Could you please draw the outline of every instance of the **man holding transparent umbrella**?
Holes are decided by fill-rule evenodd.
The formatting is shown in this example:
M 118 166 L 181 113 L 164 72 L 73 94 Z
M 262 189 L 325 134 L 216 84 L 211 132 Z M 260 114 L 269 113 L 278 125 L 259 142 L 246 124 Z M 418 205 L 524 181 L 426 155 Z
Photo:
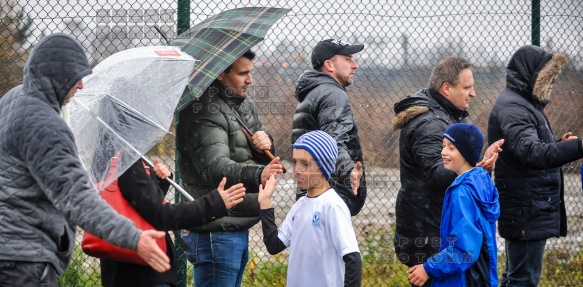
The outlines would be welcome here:
M 237 183 L 243 183 L 247 193 L 243 202 L 231 210 L 229 215 L 197 228 L 183 231 L 183 238 L 191 249 L 186 251 L 189 260 L 194 266 L 194 285 L 198 287 L 211 286 L 240 286 L 248 258 L 248 229 L 260 221 L 257 194 L 260 184 L 264 184 L 269 177 L 283 172 L 283 167 L 278 158 L 270 159 L 264 150 L 274 152 L 272 142 L 257 114 L 255 104 L 251 98 L 246 96 L 253 81 L 252 76 L 254 53 L 249 50 L 218 76 L 197 101 L 180 111 L 177 127 L 177 164 L 185 189 L 196 199 L 200 198 L 216 188 L 223 177 L 227 178 L 226 188 Z M 242 129 L 241 121 L 253 134 L 249 141 Z
M 164 232 L 137 230 L 129 220 L 118 215 L 91 187 L 89 178 L 79 159 L 71 130 L 59 116 L 62 107 L 83 85 L 82 78 L 92 73 L 83 49 L 79 43 L 66 34 L 56 33 L 46 37 L 36 45 L 25 66 L 23 84 L 9 91 L 0 101 L 0 210 L 0 286 L 57 286 L 56 274 L 62 274 L 68 266 L 75 243 L 76 225 L 118 246 L 134 250 L 154 269 L 160 272 L 170 269 L 169 259 L 157 245 L 154 239 L 164 237 Z

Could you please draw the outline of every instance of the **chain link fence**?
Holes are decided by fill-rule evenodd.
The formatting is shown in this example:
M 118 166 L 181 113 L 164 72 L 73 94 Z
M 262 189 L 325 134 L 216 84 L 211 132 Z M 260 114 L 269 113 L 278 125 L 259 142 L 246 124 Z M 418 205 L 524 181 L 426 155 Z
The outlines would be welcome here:
M 471 101 L 468 121 L 477 125 L 485 133 L 490 108 L 505 85 L 505 66 L 513 52 L 524 44 L 535 43 L 548 50 L 566 53 L 571 60 L 557 81 L 551 102 L 545 110 L 557 136 L 569 131 L 583 137 L 583 2 L 560 0 L 537 2 L 495 0 L 491 1 L 378 1 L 366 0 L 344 1 L 222 1 L 210 0 L 193 2 L 168 0 L 162 1 L 140 0 L 135 1 L 57 0 L 0 0 L 1 7 L 0 70 L 0 95 L 4 94 L 22 80 L 22 68 L 31 49 L 43 36 L 60 30 L 72 35 L 86 48 L 90 62 L 94 65 L 117 51 L 140 46 L 164 45 L 183 29 L 178 23 L 195 24 L 214 14 L 229 9 L 247 6 L 271 6 L 292 8 L 291 12 L 271 28 L 266 39 L 255 48 L 258 58 L 255 63 L 255 90 L 250 94 L 255 100 L 262 120 L 274 138 L 278 154 L 289 172 L 280 177 L 276 198 L 276 214 L 279 224 L 295 201 L 294 184 L 291 165 L 291 124 L 297 102 L 293 95 L 297 78 L 309 65 L 312 47 L 321 39 L 336 38 L 365 44 L 365 50 L 355 56 L 360 67 L 348 92 L 361 137 L 368 176 L 369 195 L 363 211 L 353 219 L 363 258 L 363 286 L 408 286 L 406 267 L 398 262 L 393 247 L 396 196 L 400 185 L 399 176 L 398 132 L 392 129 L 393 105 L 399 100 L 426 86 L 431 69 L 439 60 L 448 55 L 467 57 L 474 65 L 475 90 L 478 96 Z M 583 286 L 583 196 L 578 161 L 564 166 L 566 201 L 570 227 L 568 237 L 549 239 L 545 257 L 541 286 Z M 243 286 L 285 286 L 287 252 L 277 256 L 268 255 L 262 242 L 260 226 L 256 225 L 250 232 L 250 259 L 243 282 Z M 100 286 L 99 261 L 85 255 L 77 247 L 70 268 L 60 279 L 61 286 Z M 174 170 L 174 138 L 170 135 L 148 153 L 153 158 L 162 158 Z M 192 286 L 192 270 L 183 255 L 180 286 Z M 500 251 L 499 270 L 504 268 L 504 253 Z M 179 19 L 181 8 L 189 12 L 187 18 Z M 503 250 L 503 240 L 498 240 L 498 249 Z M 167 198 L 174 202 L 173 193 Z

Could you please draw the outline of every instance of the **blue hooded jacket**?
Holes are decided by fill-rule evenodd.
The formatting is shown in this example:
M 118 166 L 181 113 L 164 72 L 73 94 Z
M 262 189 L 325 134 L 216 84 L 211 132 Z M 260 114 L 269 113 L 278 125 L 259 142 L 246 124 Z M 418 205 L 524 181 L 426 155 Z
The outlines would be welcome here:
M 440 252 L 432 256 L 423 265 L 428 275 L 433 277 L 431 286 L 469 286 L 479 284 L 475 286 L 498 286 L 497 265 L 496 222 L 500 214 L 500 206 L 498 200 L 498 192 L 489 175 L 483 168 L 476 167 L 458 176 L 446 192 L 442 214 L 440 232 L 441 243 Z

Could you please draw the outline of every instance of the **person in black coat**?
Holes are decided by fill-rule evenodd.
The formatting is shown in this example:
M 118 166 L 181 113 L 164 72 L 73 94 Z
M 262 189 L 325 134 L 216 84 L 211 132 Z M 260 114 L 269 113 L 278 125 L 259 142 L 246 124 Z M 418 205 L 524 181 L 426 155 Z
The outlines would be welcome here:
M 488 124 L 488 141 L 493 142 L 502 138 L 506 140 L 495 170 L 495 183 L 500 195 L 501 215 L 498 222 L 499 233 L 505 240 L 506 264 L 500 286 L 537 286 L 541 275 L 542 262 L 546 240 L 551 237 L 565 236 L 567 232 L 566 212 L 564 202 L 564 191 L 562 165 L 583 158 L 583 141 L 568 132 L 561 138 L 555 139 L 548 119 L 544 112 L 544 108 L 549 101 L 553 84 L 562 68 L 567 62 L 567 58 L 564 54 L 546 52 L 541 47 L 526 45 L 517 50 L 511 58 L 507 67 L 506 88 L 497 99 L 490 113 Z
M 292 144 L 302 135 L 310 131 L 317 130 L 325 131 L 336 140 L 339 152 L 335 171 L 330 180 L 332 186 L 347 205 L 352 216 L 357 215 L 364 205 L 367 191 L 363 166 L 363 156 L 357 127 L 345 88 L 351 84 L 358 65 L 351 55 L 361 51 L 365 45 L 351 45 L 341 40 L 327 39 L 318 43 L 312 53 L 312 65 L 315 71 L 305 71 L 298 80 L 295 96 L 299 102 L 293 119 Z M 305 190 L 298 189 L 296 194 L 298 199 L 306 194 Z M 359 187 L 353 189 L 353 185 Z
M 245 189 L 241 183 L 232 186 L 228 189 L 224 190 L 226 179 L 222 180 L 218 188 L 207 195 L 195 201 L 172 204 L 162 202 L 170 184 L 164 178 L 171 176 L 171 171 L 156 159 L 152 173 L 142 160 L 138 160 L 118 178 L 118 186 L 123 196 L 141 216 L 158 230 L 177 230 L 185 228 L 189 228 L 209 222 L 217 218 L 227 215 L 227 210 L 242 202 L 245 194 Z M 166 231 L 167 254 L 171 262 L 171 269 L 166 272 L 160 273 L 148 266 L 101 259 L 101 278 L 103 286 L 175 286 L 178 281 L 176 252 L 170 236 Z

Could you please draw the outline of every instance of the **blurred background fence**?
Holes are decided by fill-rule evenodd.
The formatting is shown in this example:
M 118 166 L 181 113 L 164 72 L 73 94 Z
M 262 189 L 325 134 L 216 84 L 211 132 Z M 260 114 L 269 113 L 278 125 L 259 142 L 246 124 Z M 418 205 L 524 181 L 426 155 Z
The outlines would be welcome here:
M 311 49 L 320 39 L 337 38 L 365 44 L 365 50 L 355 56 L 360 67 L 348 92 L 359 129 L 368 175 L 369 195 L 362 213 L 352 218 L 363 257 L 363 286 L 408 286 L 405 266 L 399 264 L 393 249 L 394 211 L 399 182 L 398 132 L 392 130 L 393 106 L 395 102 L 426 86 L 431 69 L 439 60 L 448 55 L 467 57 L 474 65 L 475 88 L 478 96 L 471 101 L 469 122 L 476 124 L 485 132 L 489 109 L 505 85 L 505 67 L 511 54 L 523 44 L 536 44 L 547 50 L 566 53 L 571 60 L 558 79 L 546 112 L 557 136 L 569 131 L 583 137 L 583 3 L 579 1 L 558 0 L 544 1 L 395 1 L 354 0 L 349 1 L 314 0 L 306 1 L 262 1 L 114 0 L 0 0 L 0 70 L 0 96 L 22 81 L 22 69 L 31 49 L 43 36 L 59 31 L 73 35 L 85 48 L 93 66 L 115 52 L 138 46 L 164 45 L 182 31 L 212 15 L 228 9 L 247 6 L 267 6 L 284 7 L 293 9 L 270 30 L 266 39 L 255 48 L 259 58 L 255 61 L 255 88 L 251 95 L 257 104 L 261 119 L 275 139 L 277 154 L 282 157 L 289 172 L 280 177 L 276 199 L 276 216 L 281 220 L 294 202 L 294 183 L 291 171 L 291 122 L 297 102 L 293 94 L 298 76 L 309 67 Z M 583 286 L 583 196 L 578 161 L 565 166 L 566 201 L 570 227 L 568 237 L 548 240 L 541 286 Z M 287 255 L 268 256 L 262 243 L 260 226 L 256 225 L 251 231 L 250 245 L 251 257 L 244 277 L 244 286 L 285 286 Z M 77 248 L 68 272 L 59 278 L 61 286 L 99 286 L 99 262 L 86 256 Z M 170 135 L 148 154 L 162 159 L 174 169 L 174 137 Z M 181 286 L 192 286 L 191 264 L 180 258 L 185 268 L 181 274 Z M 499 270 L 504 268 L 503 252 L 500 252 Z M 498 241 L 498 248 L 503 251 L 503 241 Z M 174 192 L 167 199 L 174 201 Z

